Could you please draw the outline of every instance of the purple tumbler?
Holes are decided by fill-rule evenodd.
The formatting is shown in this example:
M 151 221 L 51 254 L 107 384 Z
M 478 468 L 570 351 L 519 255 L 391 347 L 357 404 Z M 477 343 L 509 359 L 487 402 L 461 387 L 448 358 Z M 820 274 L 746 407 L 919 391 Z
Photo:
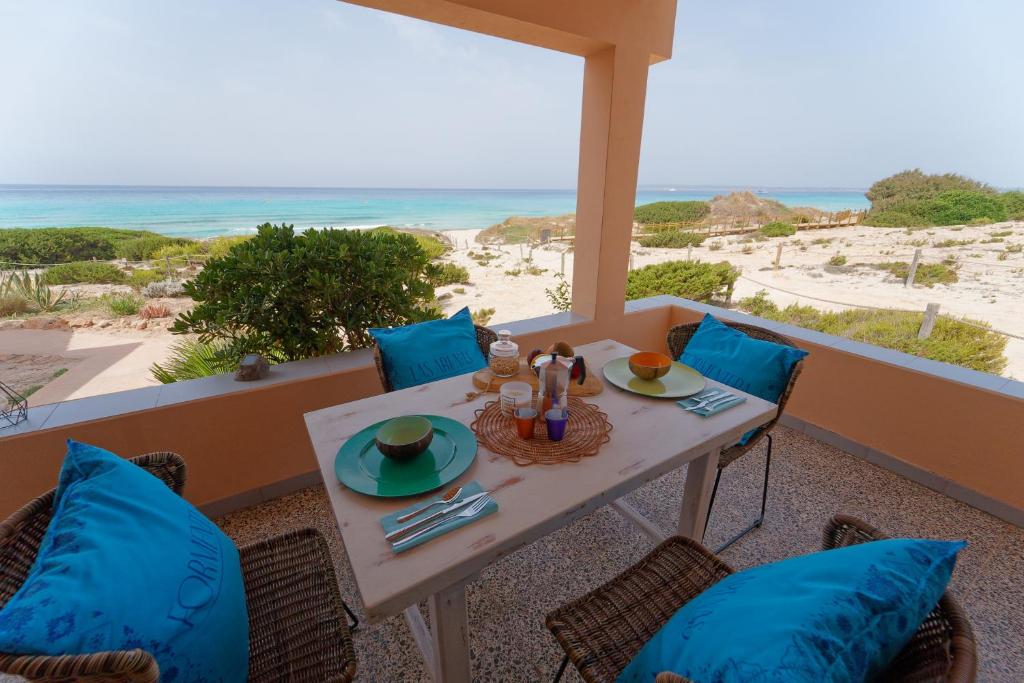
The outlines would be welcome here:
M 552 408 L 545 412 L 544 416 L 546 421 L 548 437 L 550 441 L 560 441 L 564 438 L 568 417 L 568 411 L 560 408 Z

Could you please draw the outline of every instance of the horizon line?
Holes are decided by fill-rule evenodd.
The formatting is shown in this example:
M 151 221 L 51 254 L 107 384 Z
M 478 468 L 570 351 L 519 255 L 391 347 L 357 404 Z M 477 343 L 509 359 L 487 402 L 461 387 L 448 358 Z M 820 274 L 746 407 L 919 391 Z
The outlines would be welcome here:
M 465 187 L 355 186 L 303 185 L 203 185 L 145 184 L 117 184 L 101 183 L 95 184 L 73 183 L 0 183 L 0 188 L 118 188 L 145 189 L 220 189 L 243 190 L 403 190 L 449 192 L 578 192 L 577 188 L 536 188 L 514 187 L 510 188 L 482 187 L 475 188 Z M 864 192 L 869 188 L 841 186 L 778 186 L 751 184 L 730 185 L 726 184 L 700 184 L 646 183 L 637 185 L 637 191 L 659 191 L 663 192 L 728 190 L 737 191 L 771 192 L 780 191 L 825 191 Z

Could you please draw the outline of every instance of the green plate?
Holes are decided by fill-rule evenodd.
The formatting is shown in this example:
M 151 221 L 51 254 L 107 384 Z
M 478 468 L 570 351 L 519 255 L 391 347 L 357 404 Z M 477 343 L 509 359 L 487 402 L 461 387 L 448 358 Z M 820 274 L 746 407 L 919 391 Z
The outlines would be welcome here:
M 335 459 L 335 473 L 340 482 L 352 490 L 368 495 L 380 497 L 396 497 L 416 495 L 439 488 L 461 475 L 474 460 L 477 450 L 476 437 L 469 428 L 455 420 L 441 416 L 423 415 L 433 424 L 434 436 L 428 449 L 409 462 L 396 462 L 385 457 L 375 446 L 375 433 L 387 420 L 376 423 L 360 431 L 341 446 Z
M 628 356 L 610 361 L 603 368 L 604 377 L 612 384 L 624 390 L 643 395 L 662 398 L 680 398 L 693 395 L 703 390 L 706 384 L 705 378 L 695 370 L 677 361 L 673 362 L 670 371 L 658 380 L 643 380 L 635 376 L 630 370 L 628 364 Z

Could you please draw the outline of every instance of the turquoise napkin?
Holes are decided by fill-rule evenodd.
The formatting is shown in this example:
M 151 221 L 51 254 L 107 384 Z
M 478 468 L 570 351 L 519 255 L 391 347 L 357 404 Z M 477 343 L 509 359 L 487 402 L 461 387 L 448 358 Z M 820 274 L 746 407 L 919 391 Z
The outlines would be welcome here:
M 745 402 L 746 398 L 735 393 L 732 399 L 712 406 L 690 411 L 688 411 L 706 418 Z M 716 391 L 715 389 L 706 389 L 700 393 L 677 402 L 681 406 L 686 408 L 700 402 L 706 394 Z M 719 389 L 717 391 L 729 391 L 726 389 Z M 721 398 L 717 394 L 715 398 Z
M 421 536 L 409 543 L 403 544 L 399 548 L 392 547 L 393 551 L 397 553 L 403 552 L 448 532 L 475 521 L 498 510 L 498 505 L 491 497 L 488 503 L 479 514 L 471 518 L 458 518 L 447 521 L 430 532 Z M 444 490 L 438 494 L 418 501 L 414 504 L 385 516 L 379 520 L 385 534 L 399 527 L 411 524 L 444 508 L 440 505 L 431 506 L 430 510 L 401 524 L 396 521 L 399 516 L 415 510 L 432 502 L 441 500 Z M 467 484 L 463 485 L 463 493 L 458 497 L 460 501 L 484 490 L 476 480 Z

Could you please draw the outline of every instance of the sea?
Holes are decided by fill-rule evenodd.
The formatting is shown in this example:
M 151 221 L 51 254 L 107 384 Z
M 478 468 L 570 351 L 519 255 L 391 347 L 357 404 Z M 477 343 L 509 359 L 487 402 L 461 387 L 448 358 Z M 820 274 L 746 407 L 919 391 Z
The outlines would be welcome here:
M 167 235 L 197 238 L 253 233 L 257 225 L 268 222 L 293 224 L 297 229 L 326 226 L 360 228 L 388 225 L 438 230 L 486 228 L 513 216 L 541 216 L 571 213 L 576 209 L 576 190 L 411 189 L 101 186 L 29 185 L 0 185 L 0 227 L 49 227 L 98 226 L 149 230 Z M 676 200 L 703 200 L 742 189 L 793 206 L 806 206 L 828 211 L 868 208 L 869 204 L 861 189 L 665 187 L 640 187 L 636 199 L 637 204 Z

